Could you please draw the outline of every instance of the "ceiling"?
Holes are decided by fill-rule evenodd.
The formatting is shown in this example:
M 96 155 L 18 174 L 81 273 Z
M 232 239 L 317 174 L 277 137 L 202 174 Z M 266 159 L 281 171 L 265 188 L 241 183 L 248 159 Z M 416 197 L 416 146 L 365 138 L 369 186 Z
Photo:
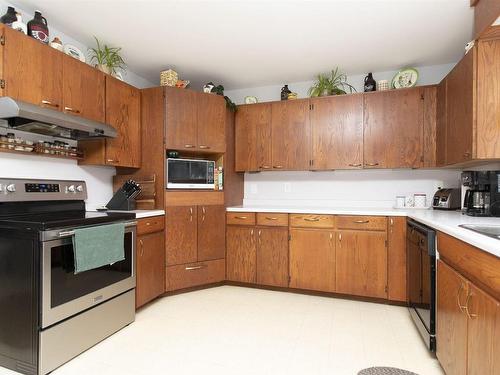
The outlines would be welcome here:
M 190 80 L 196 87 L 208 81 L 223 84 L 226 89 L 233 89 L 310 80 L 319 72 L 327 72 L 337 65 L 348 74 L 359 74 L 371 71 L 395 70 L 404 66 L 420 66 L 457 62 L 463 54 L 464 46 L 472 37 L 473 11 L 469 6 L 469 0 L 316 0 L 309 1 L 259 0 L 207 0 L 203 1 L 177 0 L 20 0 L 15 3 L 26 10 L 41 9 L 51 25 L 87 45 L 93 45 L 93 35 L 112 45 L 122 47 L 124 57 L 130 70 L 155 83 L 159 83 L 159 71 L 169 68 L 179 71 L 181 78 Z

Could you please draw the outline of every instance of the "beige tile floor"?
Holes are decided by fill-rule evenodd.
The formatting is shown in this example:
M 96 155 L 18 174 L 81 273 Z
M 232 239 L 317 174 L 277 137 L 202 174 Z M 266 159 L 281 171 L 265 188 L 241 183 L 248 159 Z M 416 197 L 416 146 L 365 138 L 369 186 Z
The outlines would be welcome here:
M 247 375 L 251 374 L 354 375 L 361 369 L 372 366 L 392 366 L 407 369 L 422 375 L 444 375 L 439 364 L 427 351 L 405 308 L 365 302 L 227 286 L 223 286 L 159 299 L 138 312 L 136 322 L 107 339 L 55 371 L 54 375 L 112 374 L 121 375 L 164 374 L 188 374 Z

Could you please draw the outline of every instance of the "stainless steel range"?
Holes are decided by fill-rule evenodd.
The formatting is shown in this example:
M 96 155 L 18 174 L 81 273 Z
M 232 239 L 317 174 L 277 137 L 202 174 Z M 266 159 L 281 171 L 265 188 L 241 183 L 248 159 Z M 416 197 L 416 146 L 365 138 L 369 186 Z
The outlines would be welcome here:
M 86 186 L 83 181 L 0 179 L 0 365 L 27 374 L 46 374 L 135 320 L 135 255 L 136 223 L 132 214 L 85 212 L 85 201 L 87 197 Z M 73 236 L 78 229 L 120 223 L 124 223 L 124 260 L 79 273 L 75 271 Z

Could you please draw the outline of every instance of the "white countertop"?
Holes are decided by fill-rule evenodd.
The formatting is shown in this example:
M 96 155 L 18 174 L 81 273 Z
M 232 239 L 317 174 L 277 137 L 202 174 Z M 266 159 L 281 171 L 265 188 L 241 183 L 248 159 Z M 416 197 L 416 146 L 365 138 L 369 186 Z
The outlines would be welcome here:
M 382 208 L 344 208 L 320 207 L 268 206 L 235 206 L 226 208 L 229 212 L 262 212 L 285 213 L 337 214 L 338 215 L 363 215 L 386 216 L 406 216 L 470 244 L 496 256 L 500 257 L 500 240 L 495 239 L 457 226 L 463 224 L 489 224 L 500 225 L 500 218 L 491 218 L 473 217 L 465 215 L 457 211 L 444 211 L 428 209 L 404 209 Z
M 118 212 L 129 213 L 133 213 L 135 214 L 137 219 L 150 217 L 159 216 L 165 215 L 165 210 L 155 209 L 157 210 L 132 210 L 128 211 L 122 210 L 109 210 L 105 212 Z

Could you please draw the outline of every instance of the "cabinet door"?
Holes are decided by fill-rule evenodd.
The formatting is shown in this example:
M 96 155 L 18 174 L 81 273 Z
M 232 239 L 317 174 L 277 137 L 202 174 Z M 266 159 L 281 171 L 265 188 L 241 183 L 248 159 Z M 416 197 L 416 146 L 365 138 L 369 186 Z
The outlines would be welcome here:
M 408 89 L 370 93 L 364 95 L 364 168 L 416 168 L 422 166 L 423 154 L 423 92 L 420 87 Z
M 36 40 L 8 27 L 4 27 L 5 43 L 4 50 L 3 71 L 5 82 L 5 87 L 4 94 L 19 100 L 57 110 L 61 110 L 62 102 L 62 58 L 65 56 L 60 52 L 41 43 Z
M 256 104 L 239 106 L 235 116 L 235 157 L 236 171 L 251 171 L 266 170 L 272 168 L 271 141 L 271 104 L 264 103 L 262 104 Z
M 88 65 L 68 56 L 63 56 L 63 110 L 64 112 L 101 122 L 105 122 L 105 77 L 103 73 Z
M 224 153 L 226 148 L 225 135 L 225 116 L 226 112 L 225 101 L 223 97 L 213 94 L 197 93 L 197 149 L 204 151 L 217 152 Z
M 257 228 L 257 235 L 258 242 L 257 251 L 257 284 L 276 286 L 279 287 L 287 287 L 289 275 L 288 268 L 288 227 L 281 228 Z
M 186 150 L 195 149 L 197 144 L 197 100 L 196 92 L 189 90 L 180 90 L 176 88 L 165 88 L 166 104 L 166 145 L 167 149 L 182 150 Z
M 142 306 L 165 292 L 165 261 L 164 238 L 164 231 L 154 233 L 140 236 L 139 236 L 136 256 L 137 266 L 136 307 Z
M 227 226 L 227 232 L 226 267 L 226 276 L 227 280 L 241 282 L 252 283 L 256 283 L 256 252 L 255 229 L 254 227 L 237 226 Z
M 495 346 L 495 330 L 497 322 L 497 314 L 499 310 L 499 302 L 495 300 L 482 291 L 473 284 L 469 282 L 469 293 L 466 304 L 469 318 L 468 325 L 468 337 L 467 341 L 468 347 L 468 359 L 467 363 L 468 367 L 467 375 L 499 374 L 494 372 L 494 362 L 500 354 L 500 352 L 494 352 Z
M 407 272 L 406 226 L 406 217 L 390 217 L 388 225 L 388 265 L 387 269 L 388 281 L 388 300 L 407 302 L 407 282 L 406 278 Z
M 460 375 L 465 375 L 467 372 L 467 316 L 465 312 L 465 304 L 468 288 L 467 281 L 442 261 L 438 260 L 437 283 L 437 319 L 436 323 L 437 351 L 436 355 L 441 365 L 447 374 Z
M 113 139 L 106 139 L 105 163 L 109 165 L 137 168 L 141 167 L 141 138 L 140 115 L 140 94 L 139 90 L 119 80 L 106 75 L 106 122 L 117 130 L 118 134 L 117 138 Z
M 309 100 L 292 100 L 272 103 L 272 168 L 276 170 L 306 170 L 310 168 L 310 150 L 311 146 L 310 142 L 309 105 Z
M 344 95 L 324 98 L 319 98 L 311 99 L 312 110 L 311 115 L 312 149 L 312 165 L 313 169 L 323 170 L 328 169 L 346 169 L 361 168 L 363 160 L 363 95 Z
M 180 206 L 178 207 L 167 207 L 166 212 L 166 262 L 168 266 L 193 262 L 197 262 L 197 213 L 196 206 Z
M 380 298 L 387 298 L 387 259 L 386 236 L 386 232 L 364 231 L 341 231 L 336 233 L 336 278 L 337 292 L 348 294 Z
M 226 214 L 225 207 L 221 205 L 213 206 L 198 206 L 198 261 L 204 261 L 224 258 L 225 254 L 225 218 Z
M 335 243 L 333 237 L 335 232 L 328 230 L 302 229 L 292 229 L 290 232 L 291 236 L 290 243 L 290 287 L 295 288 L 333 292 L 336 290 L 335 285 Z
M 446 92 L 446 164 L 452 164 L 466 161 L 472 159 L 474 108 L 474 61 L 477 50 L 473 47 L 453 69 L 446 78 L 447 85 Z
M 441 81 L 441 82 L 437 87 L 437 93 L 436 98 L 437 102 L 436 117 L 436 166 L 442 166 L 446 165 L 446 129 L 447 125 L 446 116 L 446 78 Z

